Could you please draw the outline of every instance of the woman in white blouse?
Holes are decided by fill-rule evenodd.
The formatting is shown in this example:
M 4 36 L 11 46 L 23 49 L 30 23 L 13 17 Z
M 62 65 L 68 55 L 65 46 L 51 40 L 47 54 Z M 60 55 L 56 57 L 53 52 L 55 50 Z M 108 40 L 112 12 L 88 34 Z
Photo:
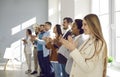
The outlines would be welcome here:
M 27 29 L 26 32 L 26 39 L 23 40 L 24 44 L 24 51 L 25 55 L 28 68 L 29 69 L 25 72 L 26 74 L 31 73 L 31 60 L 32 50 L 33 44 L 31 40 L 32 35 L 32 31 L 29 29 Z
M 76 49 L 77 48 L 86 40 L 83 38 L 83 34 L 84 32 L 82 28 L 82 20 L 80 19 L 75 19 L 72 26 L 71 31 L 72 29 L 72 36 L 74 41 L 76 45 Z M 66 67 L 65 67 L 67 74 L 71 75 L 70 74 L 71 68 L 73 63 L 73 59 L 70 57 L 68 57 L 67 60 Z M 68 52 L 69 52 L 69 51 L 68 50 Z
M 106 43 L 103 36 L 101 28 L 100 22 L 97 16 L 98 15 L 92 14 L 88 14 L 90 15 L 85 16 L 83 20 L 83 25 L 82 27 L 84 31 L 84 33 L 90 36 L 88 40 L 87 40 L 78 48 L 76 47 L 74 42 L 70 36 L 69 36 L 68 40 L 66 40 L 62 38 L 61 39 L 62 44 L 71 51 L 70 53 L 70 57 L 73 58 L 73 62 L 71 71 L 70 76 L 71 77 L 106 77 L 107 55 L 107 48 Z

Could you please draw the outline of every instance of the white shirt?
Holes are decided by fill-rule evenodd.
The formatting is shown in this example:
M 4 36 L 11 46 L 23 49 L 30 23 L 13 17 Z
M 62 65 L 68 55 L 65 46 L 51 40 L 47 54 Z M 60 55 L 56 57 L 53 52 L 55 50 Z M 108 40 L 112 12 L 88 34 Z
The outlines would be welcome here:
M 46 57 L 50 54 L 50 50 L 45 47 L 46 43 L 44 40 L 42 40 L 38 39 L 38 43 L 43 45 L 43 56 Z M 43 39 L 45 37 L 51 37 L 52 39 L 52 35 L 53 35 L 51 30 L 46 31 L 43 35 Z
M 32 38 L 29 36 L 28 36 L 27 40 L 26 38 L 27 44 L 25 44 L 25 52 L 28 54 L 32 54 L 33 45 L 30 39 Z
M 69 52 L 67 48 L 66 49 L 63 45 L 59 48 L 58 53 L 59 53 L 66 57 L 67 59 L 69 56 Z M 66 31 L 65 29 L 63 33 L 62 31 L 63 35 L 62 37 L 64 37 L 66 34 L 70 29 L 69 27 Z
M 84 39 L 82 34 L 79 35 L 74 38 L 74 42 L 76 43 L 77 49 L 84 41 Z M 73 59 L 70 57 L 68 57 L 68 58 L 65 69 L 68 74 L 70 74 L 72 65 L 73 63 Z M 69 51 L 69 53 L 70 53 L 70 52 Z

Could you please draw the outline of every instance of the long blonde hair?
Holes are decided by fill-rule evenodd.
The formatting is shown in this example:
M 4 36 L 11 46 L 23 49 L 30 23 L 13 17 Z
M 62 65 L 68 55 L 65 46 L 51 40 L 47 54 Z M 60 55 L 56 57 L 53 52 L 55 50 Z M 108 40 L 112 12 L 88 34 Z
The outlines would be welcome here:
M 94 57 L 94 56 L 98 56 L 103 46 L 103 43 L 105 47 L 104 50 L 104 58 L 105 56 L 104 60 L 104 64 L 103 77 L 105 77 L 106 73 L 107 63 L 107 46 L 105 41 L 103 35 L 100 22 L 98 16 L 94 14 L 88 14 L 88 15 L 84 17 L 85 22 L 86 21 L 91 32 L 95 38 L 95 42 L 94 43 L 95 47 L 95 51 L 92 57 L 88 58 L 87 60 L 88 60 Z M 98 41 L 101 41 L 102 43 L 102 44 L 99 50 L 97 48 Z
M 87 16 L 84 17 L 84 19 L 87 23 L 89 28 L 94 37 L 95 37 L 95 41 L 96 41 L 95 43 L 99 40 L 102 42 L 102 44 L 105 43 L 105 41 L 103 36 L 102 29 L 101 29 L 101 25 L 98 16 L 94 14 L 88 14 Z M 96 44 L 95 44 L 96 45 Z

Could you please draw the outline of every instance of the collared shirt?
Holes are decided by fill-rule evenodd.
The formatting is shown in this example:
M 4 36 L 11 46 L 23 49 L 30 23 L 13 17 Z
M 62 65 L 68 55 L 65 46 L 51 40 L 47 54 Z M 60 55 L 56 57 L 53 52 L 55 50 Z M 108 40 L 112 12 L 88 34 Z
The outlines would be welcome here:
M 37 51 L 42 51 L 43 49 L 43 45 L 39 43 L 37 43 Z M 38 38 L 41 39 L 42 39 L 43 36 L 45 32 L 42 32 L 38 34 Z M 37 42 L 38 42 L 38 41 L 37 40 Z
M 25 44 L 25 52 L 28 54 L 32 54 L 32 49 L 33 45 L 30 39 L 32 38 L 29 36 L 27 37 L 26 38 L 27 44 Z
M 64 30 L 62 38 L 63 37 L 64 37 L 70 29 L 66 29 L 68 30 Z
M 59 63 L 66 64 L 67 60 L 67 59 L 69 56 L 69 52 L 67 48 L 66 48 L 62 45 L 58 50 L 58 61 Z M 65 33 L 64 33 L 62 37 L 65 39 L 67 39 L 68 36 L 72 34 L 71 33 L 69 29 L 67 29 Z
M 45 41 L 41 39 L 37 39 L 38 43 L 41 44 L 42 44 L 43 48 L 43 56 L 46 57 L 48 56 L 50 52 L 49 53 L 49 49 L 47 49 L 45 45 L 46 45 L 46 42 Z M 44 33 L 42 38 L 47 37 L 52 37 L 52 33 L 51 30 L 49 30 Z
M 85 40 L 83 37 L 83 34 L 80 34 L 80 35 L 73 37 L 75 43 L 77 48 L 79 48 L 79 46 L 81 46 Z M 65 69 L 68 74 L 70 74 L 72 65 L 73 64 L 73 60 L 70 56 L 67 60 L 66 66 Z M 70 53 L 70 52 L 69 51 L 69 53 Z

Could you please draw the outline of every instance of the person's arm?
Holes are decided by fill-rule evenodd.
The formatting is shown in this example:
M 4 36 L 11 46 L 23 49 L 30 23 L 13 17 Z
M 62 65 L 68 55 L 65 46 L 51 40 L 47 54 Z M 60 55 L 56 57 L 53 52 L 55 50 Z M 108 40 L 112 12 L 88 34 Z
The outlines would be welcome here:
M 37 43 L 44 45 L 47 43 L 42 39 L 39 39 L 39 38 L 35 36 L 31 36 L 31 40 L 33 41 L 37 41 Z
M 85 59 L 81 54 L 78 49 L 73 50 L 70 54 L 70 55 L 73 59 L 76 64 L 85 72 L 90 72 L 95 68 L 96 64 L 97 63 L 93 61 L 95 60 L 91 61 L 93 60 L 88 60 L 86 61 Z
M 46 42 L 46 48 L 49 49 L 55 49 L 56 47 L 55 42 L 55 38 L 53 41 L 52 39 L 48 37 L 49 38 L 44 39 Z
M 69 49 L 70 53 L 71 51 L 70 55 L 73 59 L 74 61 L 80 68 L 81 69 L 85 72 L 92 72 L 90 71 L 95 70 L 93 69 L 97 67 L 96 66 L 99 60 L 100 63 L 100 61 L 103 62 L 103 58 L 100 56 L 98 61 L 98 59 L 99 54 L 101 53 L 102 56 L 104 54 L 102 53 L 107 51 L 104 51 L 104 49 L 106 47 L 102 46 L 102 48 L 100 52 L 96 57 L 96 55 L 92 58 L 90 57 L 92 57 L 95 51 L 94 44 L 93 47 L 86 50 L 83 57 L 83 53 L 82 55 L 78 49 L 77 49 L 73 40 L 72 41 L 72 37 L 68 37 L 68 40 L 66 40 L 62 38 L 61 38 L 60 42 L 61 41 L 64 46 L 68 49 Z M 86 57 L 88 57 L 92 59 L 86 60 Z M 100 47 L 99 45 L 97 48 L 97 50 L 99 46 Z
M 44 40 L 36 38 L 37 43 L 44 45 L 47 43 L 44 41 Z
M 54 42 L 54 46 L 58 46 L 56 47 L 58 48 L 62 45 L 60 41 L 59 43 L 59 39 L 55 39 Z
M 103 63 L 104 67 L 103 68 L 105 69 L 104 72 L 105 73 L 104 76 L 106 73 L 106 63 L 104 63 L 106 59 L 105 60 L 106 57 L 103 58 L 104 52 L 108 52 L 103 50 L 105 49 L 105 46 L 103 46 L 99 54 L 94 56 L 94 57 L 88 60 L 85 60 L 86 58 L 82 56 L 78 49 L 74 49 L 70 54 L 70 55 L 73 59 L 76 64 L 85 72 L 90 72 L 95 69 L 98 63 L 98 61 L 102 61 L 99 63 Z M 95 51 L 94 49 L 91 49 L 89 53 L 91 53 L 91 55 L 92 57 Z

